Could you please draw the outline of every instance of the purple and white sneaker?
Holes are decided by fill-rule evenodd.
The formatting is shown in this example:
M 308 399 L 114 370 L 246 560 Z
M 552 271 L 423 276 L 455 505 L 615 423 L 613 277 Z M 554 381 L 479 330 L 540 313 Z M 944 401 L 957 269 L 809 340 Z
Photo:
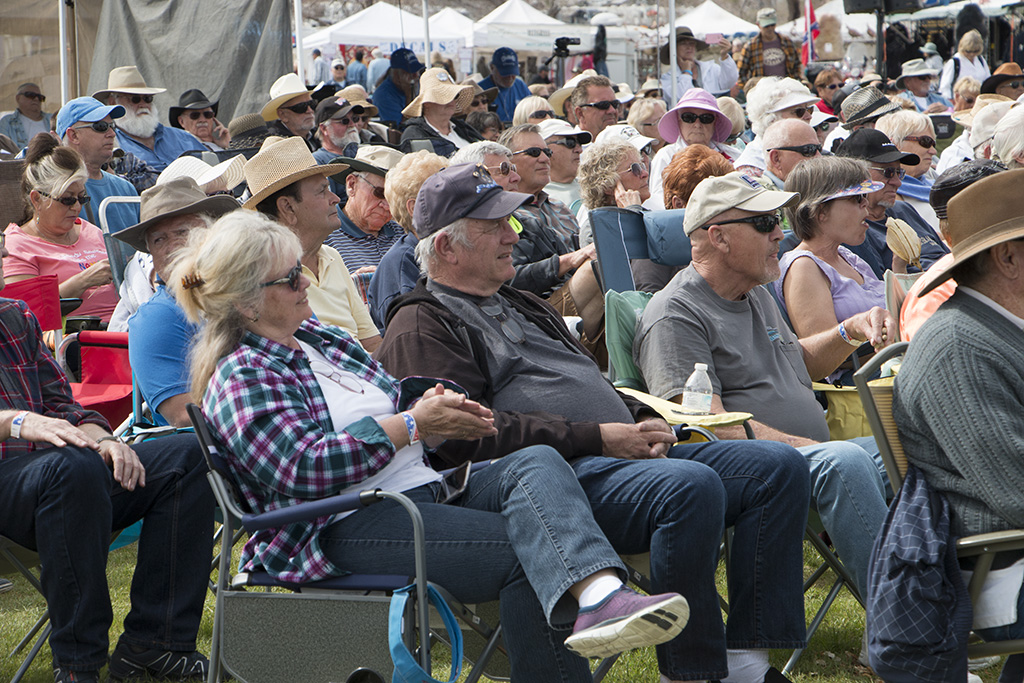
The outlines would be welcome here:
M 688 602 L 680 595 L 673 592 L 645 597 L 623 586 L 592 607 L 580 610 L 572 634 L 565 641 L 566 647 L 580 656 L 605 658 L 632 649 L 656 645 L 666 642 L 677 636 L 686 625 L 689 615 Z

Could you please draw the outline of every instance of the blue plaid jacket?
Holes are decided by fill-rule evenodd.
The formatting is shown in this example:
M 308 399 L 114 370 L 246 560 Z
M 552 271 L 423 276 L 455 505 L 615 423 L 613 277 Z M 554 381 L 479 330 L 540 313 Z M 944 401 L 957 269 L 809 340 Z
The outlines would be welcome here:
M 236 349 L 219 362 L 203 400 L 203 411 L 225 453 L 245 503 L 252 512 L 263 512 L 310 500 L 328 497 L 379 472 L 393 457 L 396 449 L 378 422 L 368 416 L 348 425 L 333 425 L 327 404 L 304 353 L 248 332 Z M 281 580 L 299 582 L 344 574 L 323 555 L 317 536 L 332 518 L 325 516 L 312 521 L 255 533 L 246 544 L 241 557 L 242 570 L 263 569 Z M 397 414 L 418 397 L 406 391 L 344 331 L 308 319 L 294 336 L 319 349 L 332 362 L 381 388 L 393 400 Z

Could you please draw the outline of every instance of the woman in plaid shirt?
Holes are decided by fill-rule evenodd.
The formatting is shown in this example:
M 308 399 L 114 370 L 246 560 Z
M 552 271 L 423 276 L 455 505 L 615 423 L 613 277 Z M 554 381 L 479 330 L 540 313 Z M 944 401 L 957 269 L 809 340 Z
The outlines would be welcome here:
M 524 449 L 472 475 L 465 490 L 451 495 L 424 457 L 424 448 L 448 438 L 475 439 L 495 434 L 490 410 L 456 392 L 418 377 L 396 382 L 344 331 L 312 320 L 305 292 L 310 284 L 298 264 L 300 243 L 288 229 L 258 214 L 241 210 L 218 220 L 209 230 L 196 230 L 171 276 L 176 299 L 191 318 L 205 323 L 193 353 L 193 393 L 202 400 L 204 414 L 223 448 L 245 502 L 253 511 L 262 512 L 313 499 L 376 487 L 405 493 L 417 503 L 426 524 L 428 572 L 462 601 L 479 602 L 500 599 L 513 680 L 532 680 L 590 680 L 586 660 L 567 656 L 560 643 L 575 619 L 574 630 L 565 645 L 582 656 L 605 656 L 640 645 L 653 645 L 676 637 L 688 618 L 687 602 L 677 593 L 643 597 L 622 586 L 625 569 L 591 516 L 590 508 L 570 467 L 554 449 L 543 445 Z M 307 581 L 351 572 L 413 574 L 413 544 L 406 514 L 396 503 L 385 501 L 368 508 L 253 534 L 242 553 L 243 569 L 263 568 L 283 581 Z

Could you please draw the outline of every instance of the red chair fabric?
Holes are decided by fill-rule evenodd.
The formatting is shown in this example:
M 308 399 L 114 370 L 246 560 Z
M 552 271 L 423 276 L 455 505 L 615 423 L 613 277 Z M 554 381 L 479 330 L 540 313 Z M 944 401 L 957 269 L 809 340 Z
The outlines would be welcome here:
M 43 331 L 57 330 L 62 328 L 59 287 L 56 274 L 51 274 L 31 278 L 17 282 L 6 284 L 0 296 L 11 299 L 19 299 L 25 302 L 30 310 L 38 320 Z
M 75 399 L 83 406 L 101 413 L 114 429 L 132 413 L 132 376 L 128 352 L 128 333 L 84 330 L 78 334 L 81 356 L 81 382 L 71 384 Z

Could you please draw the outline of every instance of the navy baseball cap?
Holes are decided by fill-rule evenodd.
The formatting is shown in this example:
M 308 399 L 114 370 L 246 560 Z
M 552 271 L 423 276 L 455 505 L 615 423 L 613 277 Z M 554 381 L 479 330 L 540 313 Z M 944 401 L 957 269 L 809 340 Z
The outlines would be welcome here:
M 518 59 L 516 52 L 512 48 L 506 47 L 500 47 L 493 53 L 492 62 L 494 68 L 501 76 L 515 75 L 519 75 L 520 71 Z
M 506 191 L 495 182 L 485 167 L 478 164 L 467 163 L 449 167 L 431 176 L 422 184 L 416 199 L 413 217 L 413 227 L 418 238 L 423 239 L 463 218 L 494 220 L 507 217 L 516 209 L 531 199 L 533 195 Z
M 392 53 L 390 59 L 390 67 L 407 71 L 411 73 L 418 73 L 426 67 L 418 60 L 414 52 L 407 48 L 399 48 Z
M 57 119 L 56 132 L 59 138 L 63 139 L 67 129 L 73 127 L 78 122 L 92 123 L 100 121 L 109 115 L 113 119 L 119 118 L 125 115 L 125 109 L 122 105 L 107 106 L 92 97 L 86 96 L 73 99 L 60 108 Z

